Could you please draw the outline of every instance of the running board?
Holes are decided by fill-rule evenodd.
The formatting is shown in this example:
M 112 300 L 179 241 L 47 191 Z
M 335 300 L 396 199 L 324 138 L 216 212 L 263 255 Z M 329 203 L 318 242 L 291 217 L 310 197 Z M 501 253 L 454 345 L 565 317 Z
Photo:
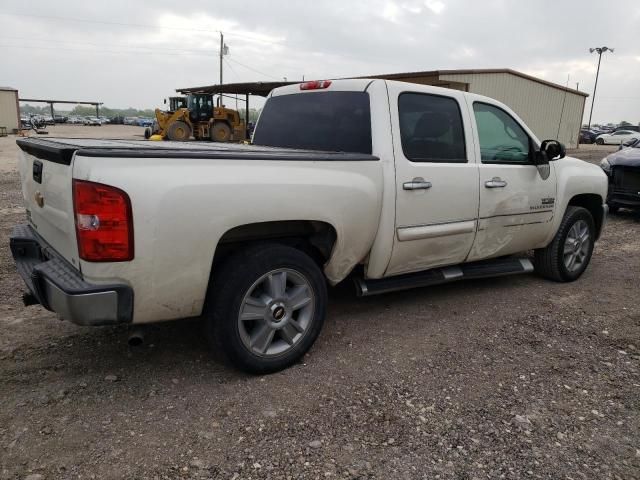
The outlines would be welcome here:
M 355 279 L 357 295 L 361 297 L 414 288 L 436 285 L 464 279 L 475 279 L 510 275 L 533 272 L 534 266 L 528 258 L 521 258 L 507 257 L 432 269 L 425 271 L 378 279 L 367 280 L 360 278 Z

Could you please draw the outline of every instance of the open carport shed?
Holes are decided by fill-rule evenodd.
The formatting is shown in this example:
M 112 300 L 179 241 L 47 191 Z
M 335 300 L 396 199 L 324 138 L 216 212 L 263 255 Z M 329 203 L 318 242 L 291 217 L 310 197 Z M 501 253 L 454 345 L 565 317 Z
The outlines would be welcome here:
M 99 115 L 99 106 L 103 104 L 102 102 L 71 101 L 67 100 L 61 100 L 39 99 L 30 99 L 20 98 L 18 101 L 28 103 L 45 103 L 49 104 L 52 119 L 54 116 L 54 104 L 60 103 L 65 104 L 88 105 L 95 106 L 96 112 L 96 117 L 100 116 Z
M 557 139 L 570 148 L 577 147 L 587 93 L 569 88 L 510 69 L 475 69 L 471 70 L 442 70 L 371 75 L 360 77 L 394 80 L 427 85 L 432 85 L 480 94 L 499 100 L 509 106 L 521 117 L 540 139 Z M 267 96 L 272 89 L 297 82 L 249 82 L 185 88 L 175 90 L 183 94 L 194 93 L 229 94 L 244 95 L 248 119 L 249 95 Z

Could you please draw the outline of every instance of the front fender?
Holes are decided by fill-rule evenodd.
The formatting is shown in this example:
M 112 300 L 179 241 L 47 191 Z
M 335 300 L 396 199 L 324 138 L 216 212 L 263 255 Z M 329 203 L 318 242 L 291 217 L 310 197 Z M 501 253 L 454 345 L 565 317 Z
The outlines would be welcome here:
M 565 213 L 572 200 L 581 195 L 589 194 L 598 196 L 600 200 L 600 209 L 605 204 L 608 186 L 608 179 L 600 167 L 578 159 L 570 157 L 564 157 L 566 158 L 550 163 L 555 170 L 557 181 L 557 190 L 556 209 L 551 229 L 546 240 L 545 245 L 549 244 L 555 235 L 561 223 Z

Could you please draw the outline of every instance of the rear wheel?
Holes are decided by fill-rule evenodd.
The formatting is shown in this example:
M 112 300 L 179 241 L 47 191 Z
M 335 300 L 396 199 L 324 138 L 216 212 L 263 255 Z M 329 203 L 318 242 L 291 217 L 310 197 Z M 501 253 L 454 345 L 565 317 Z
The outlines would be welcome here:
M 535 251 L 534 264 L 537 273 L 544 277 L 555 281 L 564 282 L 574 281 L 581 276 L 588 266 L 594 248 L 595 234 L 594 220 L 590 212 L 582 207 L 569 206 L 558 230 L 552 242 L 545 248 Z
M 231 138 L 231 129 L 226 123 L 220 122 L 215 122 L 211 130 L 211 140 L 217 142 L 228 142 Z
M 208 301 L 210 308 L 206 316 L 208 338 L 214 349 L 222 352 L 232 365 L 247 372 L 260 374 L 273 372 L 286 368 L 302 357 L 316 340 L 324 321 L 327 299 L 326 284 L 322 272 L 311 258 L 299 250 L 284 245 L 270 244 L 250 248 L 226 260 L 215 273 Z
M 176 141 L 185 141 L 189 139 L 191 135 L 191 130 L 188 124 L 182 121 L 175 121 L 168 127 L 167 132 L 167 136 L 169 140 Z

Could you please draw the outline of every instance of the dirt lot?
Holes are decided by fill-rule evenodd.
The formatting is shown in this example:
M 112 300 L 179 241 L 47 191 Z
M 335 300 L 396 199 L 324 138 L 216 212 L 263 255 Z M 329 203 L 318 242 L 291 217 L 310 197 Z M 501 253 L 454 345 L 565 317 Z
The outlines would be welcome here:
M 83 478 L 271 478 L 484 479 L 488 478 L 605 479 L 640 479 L 640 319 L 640 215 L 626 212 L 611 218 L 583 279 L 571 284 L 554 284 L 532 275 L 461 283 L 358 300 L 346 285 L 333 290 L 326 327 L 304 363 L 269 377 L 248 377 L 219 364 L 207 350 L 197 321 L 174 322 L 154 327 L 144 347 L 131 348 L 126 345 L 126 328 L 82 328 L 59 320 L 42 308 L 21 306 L 22 283 L 15 272 L 8 248 L 10 227 L 24 220 L 15 161 L 15 137 L 0 140 L 0 478 Z M 89 127 L 55 126 L 49 130 L 61 135 L 127 137 L 142 134 L 142 129 L 117 126 Z M 580 148 L 579 155 L 599 162 L 607 147 Z

